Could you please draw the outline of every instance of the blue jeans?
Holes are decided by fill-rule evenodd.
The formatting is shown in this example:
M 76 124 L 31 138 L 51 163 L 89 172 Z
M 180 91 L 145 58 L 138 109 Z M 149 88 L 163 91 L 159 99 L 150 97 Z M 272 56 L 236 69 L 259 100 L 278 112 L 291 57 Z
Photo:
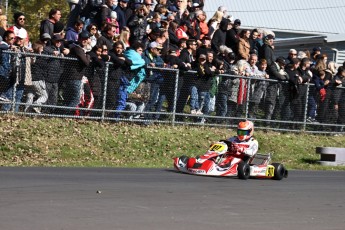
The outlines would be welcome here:
M 190 110 L 197 110 L 201 107 L 199 107 L 199 102 L 198 97 L 199 99 L 198 90 L 197 88 L 194 84 L 192 87 L 191 85 L 190 92 Z
M 67 81 L 66 82 L 66 86 L 64 94 L 65 103 L 65 106 L 75 108 L 79 105 L 80 101 L 81 91 L 81 87 L 82 81 L 80 80 L 69 80 Z M 73 112 L 74 114 L 74 111 Z
M 313 95 L 310 95 L 308 98 L 308 112 L 307 116 L 312 118 L 315 119 L 316 115 L 317 106 L 315 98 Z
M 124 111 L 126 107 L 126 103 L 128 98 L 127 87 L 128 89 L 129 83 L 128 78 L 125 76 L 121 76 L 119 89 L 118 92 L 116 101 L 116 105 L 115 110 Z M 120 114 L 116 112 L 115 117 L 119 117 Z
M 24 85 L 23 83 L 19 83 L 16 87 L 15 96 L 15 112 L 19 112 L 19 104 L 17 103 L 20 103 L 22 99 L 24 91 Z M 13 95 L 15 86 L 14 85 L 10 87 L 9 87 L 5 93 L 5 95 L 9 100 L 13 101 Z M 7 103 L 9 104 L 4 104 L 2 108 L 3 111 L 9 111 L 12 107 L 12 103 Z
M 145 109 L 146 112 L 150 112 L 155 108 L 156 104 L 158 101 L 159 96 L 160 92 L 160 84 L 156 83 L 151 83 L 150 92 L 150 97 L 146 106 Z M 145 119 L 152 119 L 153 115 L 151 114 L 145 114 Z
M 204 115 L 208 115 L 210 111 L 210 105 L 209 107 L 210 101 L 210 93 L 208 92 L 199 92 L 199 107 L 202 111 Z
M 228 109 L 227 103 L 228 101 L 228 95 L 223 93 L 219 93 L 216 98 L 216 112 L 217 116 L 225 117 L 227 115 Z

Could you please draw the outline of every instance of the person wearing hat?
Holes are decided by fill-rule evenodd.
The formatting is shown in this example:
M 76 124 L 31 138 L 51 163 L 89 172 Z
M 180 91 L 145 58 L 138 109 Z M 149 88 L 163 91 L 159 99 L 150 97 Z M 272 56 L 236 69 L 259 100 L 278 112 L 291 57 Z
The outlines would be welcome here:
M 231 29 L 227 30 L 226 35 L 226 40 L 225 45 L 230 48 L 237 54 L 237 49 L 239 41 L 239 31 L 241 23 L 242 22 L 238 19 L 236 19 L 233 24 Z
M 82 31 L 78 36 L 78 42 L 71 45 L 70 52 L 69 56 L 73 58 L 77 58 L 77 61 L 71 60 L 65 65 L 71 68 L 64 68 L 65 83 L 66 85 L 63 91 L 64 103 L 65 106 L 73 108 L 77 108 L 80 102 L 82 79 L 85 74 L 85 70 L 90 64 L 90 55 L 86 54 L 87 48 L 90 43 L 90 34 L 86 31 Z M 73 110 L 66 110 L 66 114 L 74 115 L 76 111 L 72 109 Z
M 26 19 L 24 13 L 20 12 L 15 12 L 13 16 L 15 24 L 12 26 L 8 28 L 8 30 L 13 31 L 16 37 L 19 35 L 17 34 L 22 34 L 19 36 L 23 37 L 24 41 L 24 46 L 27 47 L 29 43 L 29 36 L 27 31 L 24 27 L 25 25 L 25 21 Z
M 150 84 L 150 97 L 145 108 L 145 111 L 150 112 L 154 111 L 159 112 L 159 108 L 161 107 L 158 103 L 157 99 L 159 98 L 161 85 L 162 85 L 164 81 L 164 77 L 161 71 L 155 70 L 153 68 L 151 76 L 148 77 L 147 80 Z M 145 62 L 148 67 L 156 67 L 161 68 L 165 66 L 164 61 L 161 56 L 161 52 L 163 48 L 163 46 L 157 42 L 155 41 L 154 41 L 150 43 L 148 47 L 143 54 L 143 58 Z M 150 114 L 145 114 L 145 119 L 158 119 L 160 115 L 156 114 L 157 115 Z
M 46 45 L 49 43 L 50 43 L 51 37 L 48 33 L 44 33 L 44 35 L 43 33 L 41 37 L 40 35 L 40 41 Z

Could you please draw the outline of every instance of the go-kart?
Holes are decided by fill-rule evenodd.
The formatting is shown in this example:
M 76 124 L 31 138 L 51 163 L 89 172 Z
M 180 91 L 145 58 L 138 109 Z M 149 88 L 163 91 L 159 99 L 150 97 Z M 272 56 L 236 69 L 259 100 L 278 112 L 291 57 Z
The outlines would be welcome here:
M 196 157 L 191 157 L 183 156 L 174 158 L 174 167 L 181 172 L 190 174 L 211 176 L 234 177 L 238 176 L 238 178 L 245 180 L 251 177 L 254 178 L 269 178 L 277 180 L 281 180 L 288 177 L 288 171 L 281 163 L 274 163 L 270 164 L 271 160 L 271 154 L 258 154 L 258 153 L 251 157 L 246 156 L 244 153 L 228 150 L 233 148 L 232 143 L 226 140 L 222 140 L 211 145 L 210 147 L 204 155 Z

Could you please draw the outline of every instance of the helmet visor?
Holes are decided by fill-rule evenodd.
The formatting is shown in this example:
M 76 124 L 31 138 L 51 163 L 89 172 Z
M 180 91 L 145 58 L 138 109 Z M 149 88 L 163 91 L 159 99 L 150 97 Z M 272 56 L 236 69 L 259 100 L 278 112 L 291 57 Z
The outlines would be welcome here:
M 250 134 L 250 130 L 237 130 L 237 134 L 240 136 L 246 136 Z

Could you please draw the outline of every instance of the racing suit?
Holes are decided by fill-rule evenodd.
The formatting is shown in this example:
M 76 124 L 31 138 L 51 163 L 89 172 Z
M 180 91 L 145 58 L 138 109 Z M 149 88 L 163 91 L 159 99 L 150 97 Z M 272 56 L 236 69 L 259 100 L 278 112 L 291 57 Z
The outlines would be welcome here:
M 255 138 L 251 137 L 247 140 L 243 141 L 239 140 L 237 136 L 235 136 L 228 139 L 228 141 L 232 143 L 232 146 L 229 146 L 230 148 L 229 152 L 233 154 L 240 153 L 244 153 L 245 155 L 244 161 L 248 160 L 248 159 L 256 154 L 258 150 L 258 142 Z

